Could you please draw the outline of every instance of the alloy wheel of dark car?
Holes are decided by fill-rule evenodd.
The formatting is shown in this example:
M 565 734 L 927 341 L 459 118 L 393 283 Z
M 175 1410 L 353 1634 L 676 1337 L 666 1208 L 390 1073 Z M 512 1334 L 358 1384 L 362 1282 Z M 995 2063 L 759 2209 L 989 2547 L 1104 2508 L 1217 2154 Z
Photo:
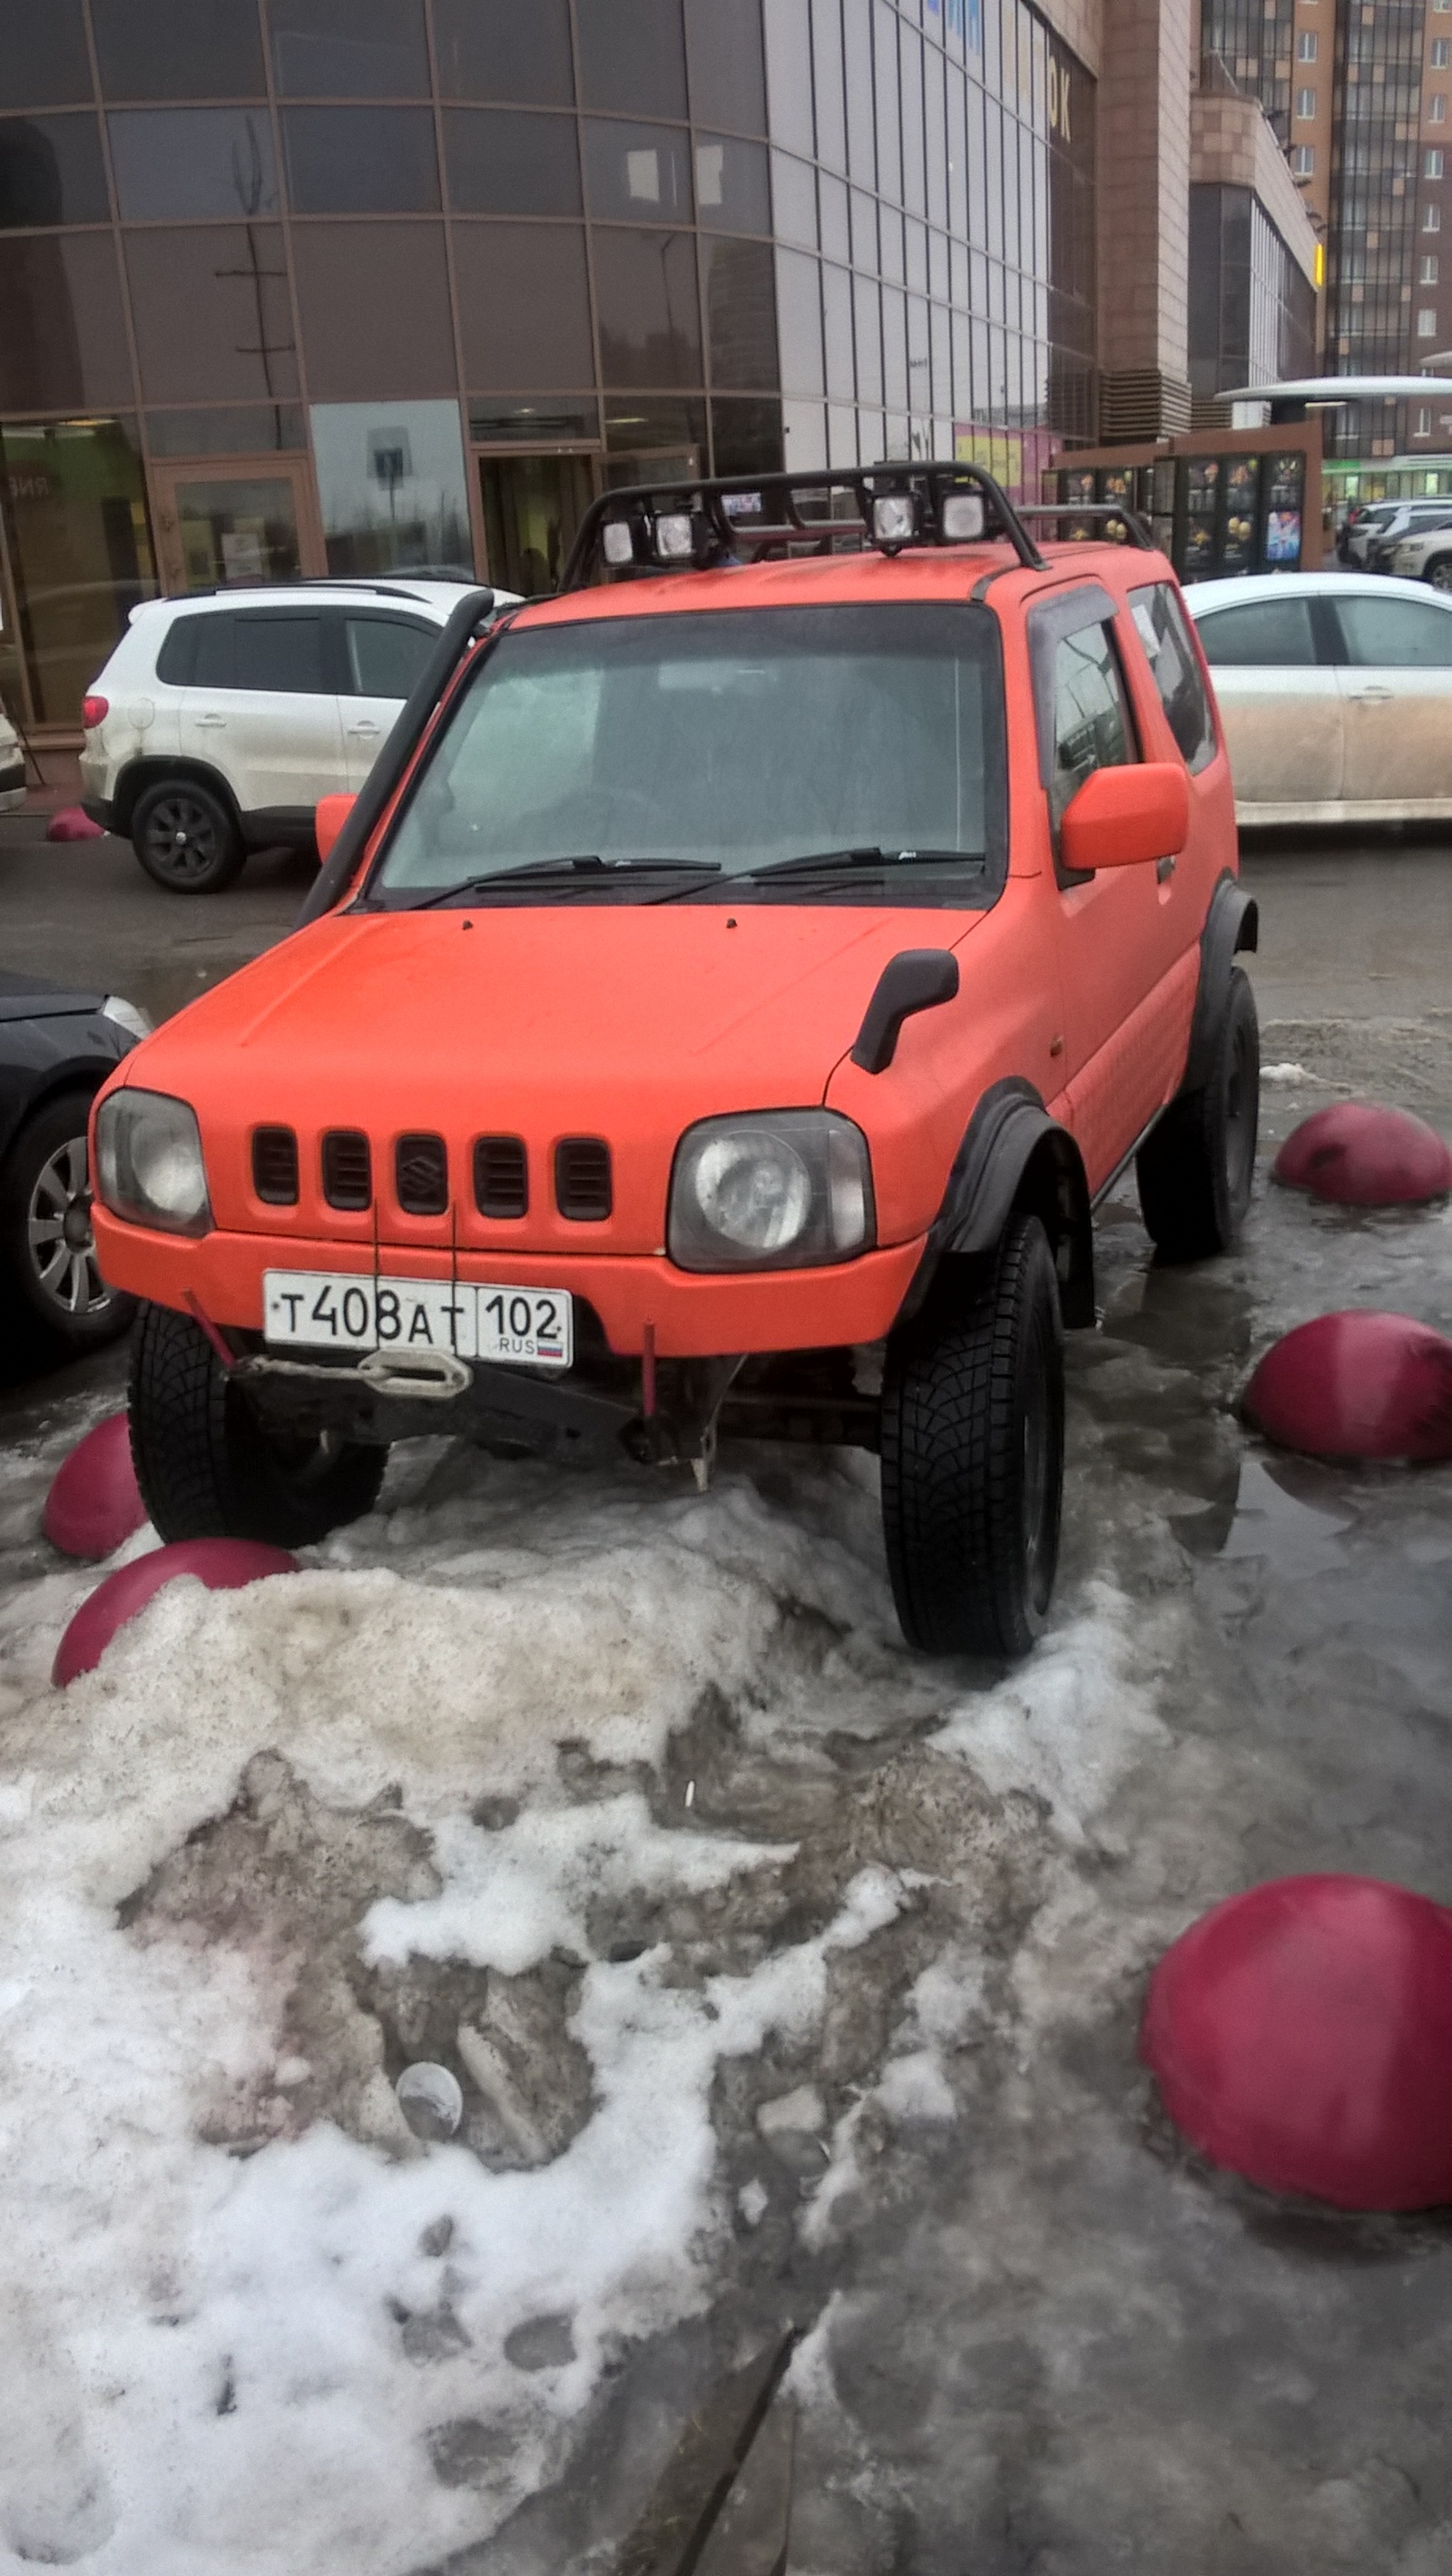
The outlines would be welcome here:
M 1436 558 L 1427 569 L 1426 577 L 1431 586 L 1442 592 L 1452 592 L 1452 555 Z
M 236 824 L 219 798 L 199 783 L 181 780 L 162 782 L 145 793 L 138 802 L 132 820 L 132 844 L 139 862 L 152 878 L 170 891 L 197 895 L 222 890 L 239 874 L 245 858 Z
M 130 1321 L 135 1301 L 109 1288 L 100 1273 L 92 1231 L 87 1138 L 89 1095 L 76 1093 L 49 1102 L 25 1128 L 8 1156 L 0 1189 L 0 1230 L 9 1278 L 2 1284 L 19 1297 L 23 1311 L 51 1344 L 84 1351 L 114 1338 Z

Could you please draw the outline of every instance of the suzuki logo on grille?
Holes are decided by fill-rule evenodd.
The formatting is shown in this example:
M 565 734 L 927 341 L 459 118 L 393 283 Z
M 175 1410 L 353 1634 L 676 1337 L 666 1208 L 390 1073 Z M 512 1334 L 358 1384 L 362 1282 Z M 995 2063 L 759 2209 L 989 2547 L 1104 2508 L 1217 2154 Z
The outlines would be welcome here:
M 449 1201 L 447 1155 L 443 1139 L 435 1134 L 410 1134 L 399 1138 L 395 1153 L 396 1190 L 400 1206 L 408 1213 L 422 1215 L 442 1214 L 447 1208 Z

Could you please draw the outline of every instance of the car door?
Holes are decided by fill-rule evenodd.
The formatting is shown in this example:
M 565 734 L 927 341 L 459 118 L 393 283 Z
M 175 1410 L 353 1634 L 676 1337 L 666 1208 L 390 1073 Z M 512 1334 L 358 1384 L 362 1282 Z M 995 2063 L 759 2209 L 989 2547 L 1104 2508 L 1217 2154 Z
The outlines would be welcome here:
M 373 608 L 337 611 L 343 629 L 343 693 L 341 702 L 346 784 L 352 790 L 362 785 L 383 742 L 439 639 L 440 627 L 423 618 Z
M 1288 589 L 1280 593 L 1221 605 L 1193 605 L 1200 640 L 1210 666 L 1230 760 L 1237 812 L 1242 821 L 1270 821 L 1341 799 L 1342 791 L 1345 704 L 1334 659 L 1335 640 L 1326 641 L 1310 595 Z
M 322 607 L 241 608 L 200 620 L 196 660 L 180 713 L 181 750 L 221 769 L 243 815 L 273 815 L 281 822 L 306 818 L 321 795 L 343 789 L 344 765 L 339 698 L 330 669 Z
M 1345 658 L 1337 674 L 1345 704 L 1344 799 L 1350 803 L 1383 805 L 1393 817 L 1427 807 L 1452 808 L 1452 602 L 1433 595 L 1413 599 L 1380 588 L 1335 597 L 1331 603 Z
M 1163 1098 L 1155 1044 L 1145 1042 L 1154 1013 L 1159 933 L 1157 871 L 1151 866 L 1102 870 L 1087 876 L 1066 876 L 1058 859 L 1059 825 L 1071 799 L 1093 770 L 1142 757 L 1115 633 L 1116 604 L 1098 584 L 1087 584 L 1047 600 L 1029 616 L 1040 760 L 1059 885 L 1059 926 L 1068 1120 L 1083 1153 L 1091 1191 L 1099 1190 L 1134 1143 Z

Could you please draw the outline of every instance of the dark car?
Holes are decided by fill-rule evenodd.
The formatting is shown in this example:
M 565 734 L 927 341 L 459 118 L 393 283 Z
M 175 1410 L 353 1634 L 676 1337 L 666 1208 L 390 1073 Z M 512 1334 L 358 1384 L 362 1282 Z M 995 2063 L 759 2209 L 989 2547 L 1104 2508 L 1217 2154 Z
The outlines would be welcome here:
M 82 1353 L 124 1331 L 134 1310 L 134 1300 L 106 1286 L 98 1268 L 91 1222 L 87 1130 L 92 1099 L 114 1067 L 151 1025 L 142 1012 L 122 998 L 60 988 L 48 979 L 0 970 L 0 1320 L 8 1340 L 18 1335 L 42 1351 Z

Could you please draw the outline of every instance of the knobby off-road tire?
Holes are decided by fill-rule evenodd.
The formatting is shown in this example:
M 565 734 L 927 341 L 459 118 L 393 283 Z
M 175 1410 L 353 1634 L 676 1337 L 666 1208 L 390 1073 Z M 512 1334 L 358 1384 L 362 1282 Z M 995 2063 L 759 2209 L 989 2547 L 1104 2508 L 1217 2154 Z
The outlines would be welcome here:
M 131 829 L 132 847 L 144 871 L 167 890 L 193 896 L 220 892 L 235 882 L 245 863 L 246 853 L 236 820 L 223 799 L 200 782 L 186 776 L 160 781 L 143 791 L 133 812 Z
M 145 1304 L 135 1339 L 130 1390 L 131 1445 L 140 1489 L 151 1518 L 165 1541 L 229 1535 L 293 1548 L 318 1542 L 332 1529 L 365 1515 L 376 1501 L 387 1459 L 386 1448 L 306 1437 L 290 1440 L 265 1431 L 196 1322 L 167 1308 Z
M 889 1339 L 882 1404 L 881 1486 L 888 1563 L 899 1617 L 907 1642 L 926 1653 L 1020 1658 L 1041 1634 L 1050 1603 L 1057 1560 L 1063 1477 L 1064 1376 L 1062 1326 L 1053 1258 L 1043 1226 L 1035 1216 L 1013 1215 L 994 1254 L 981 1265 L 951 1265 L 948 1282 L 923 1312 Z
M 1216 1041 L 1213 1071 L 1204 1088 L 1176 1098 L 1136 1157 L 1137 1182 L 1144 1223 L 1162 1259 L 1171 1262 L 1191 1261 L 1227 1252 L 1236 1246 L 1250 1203 L 1257 1143 L 1260 1063 L 1258 1022 L 1252 988 L 1243 970 L 1234 967 Z

